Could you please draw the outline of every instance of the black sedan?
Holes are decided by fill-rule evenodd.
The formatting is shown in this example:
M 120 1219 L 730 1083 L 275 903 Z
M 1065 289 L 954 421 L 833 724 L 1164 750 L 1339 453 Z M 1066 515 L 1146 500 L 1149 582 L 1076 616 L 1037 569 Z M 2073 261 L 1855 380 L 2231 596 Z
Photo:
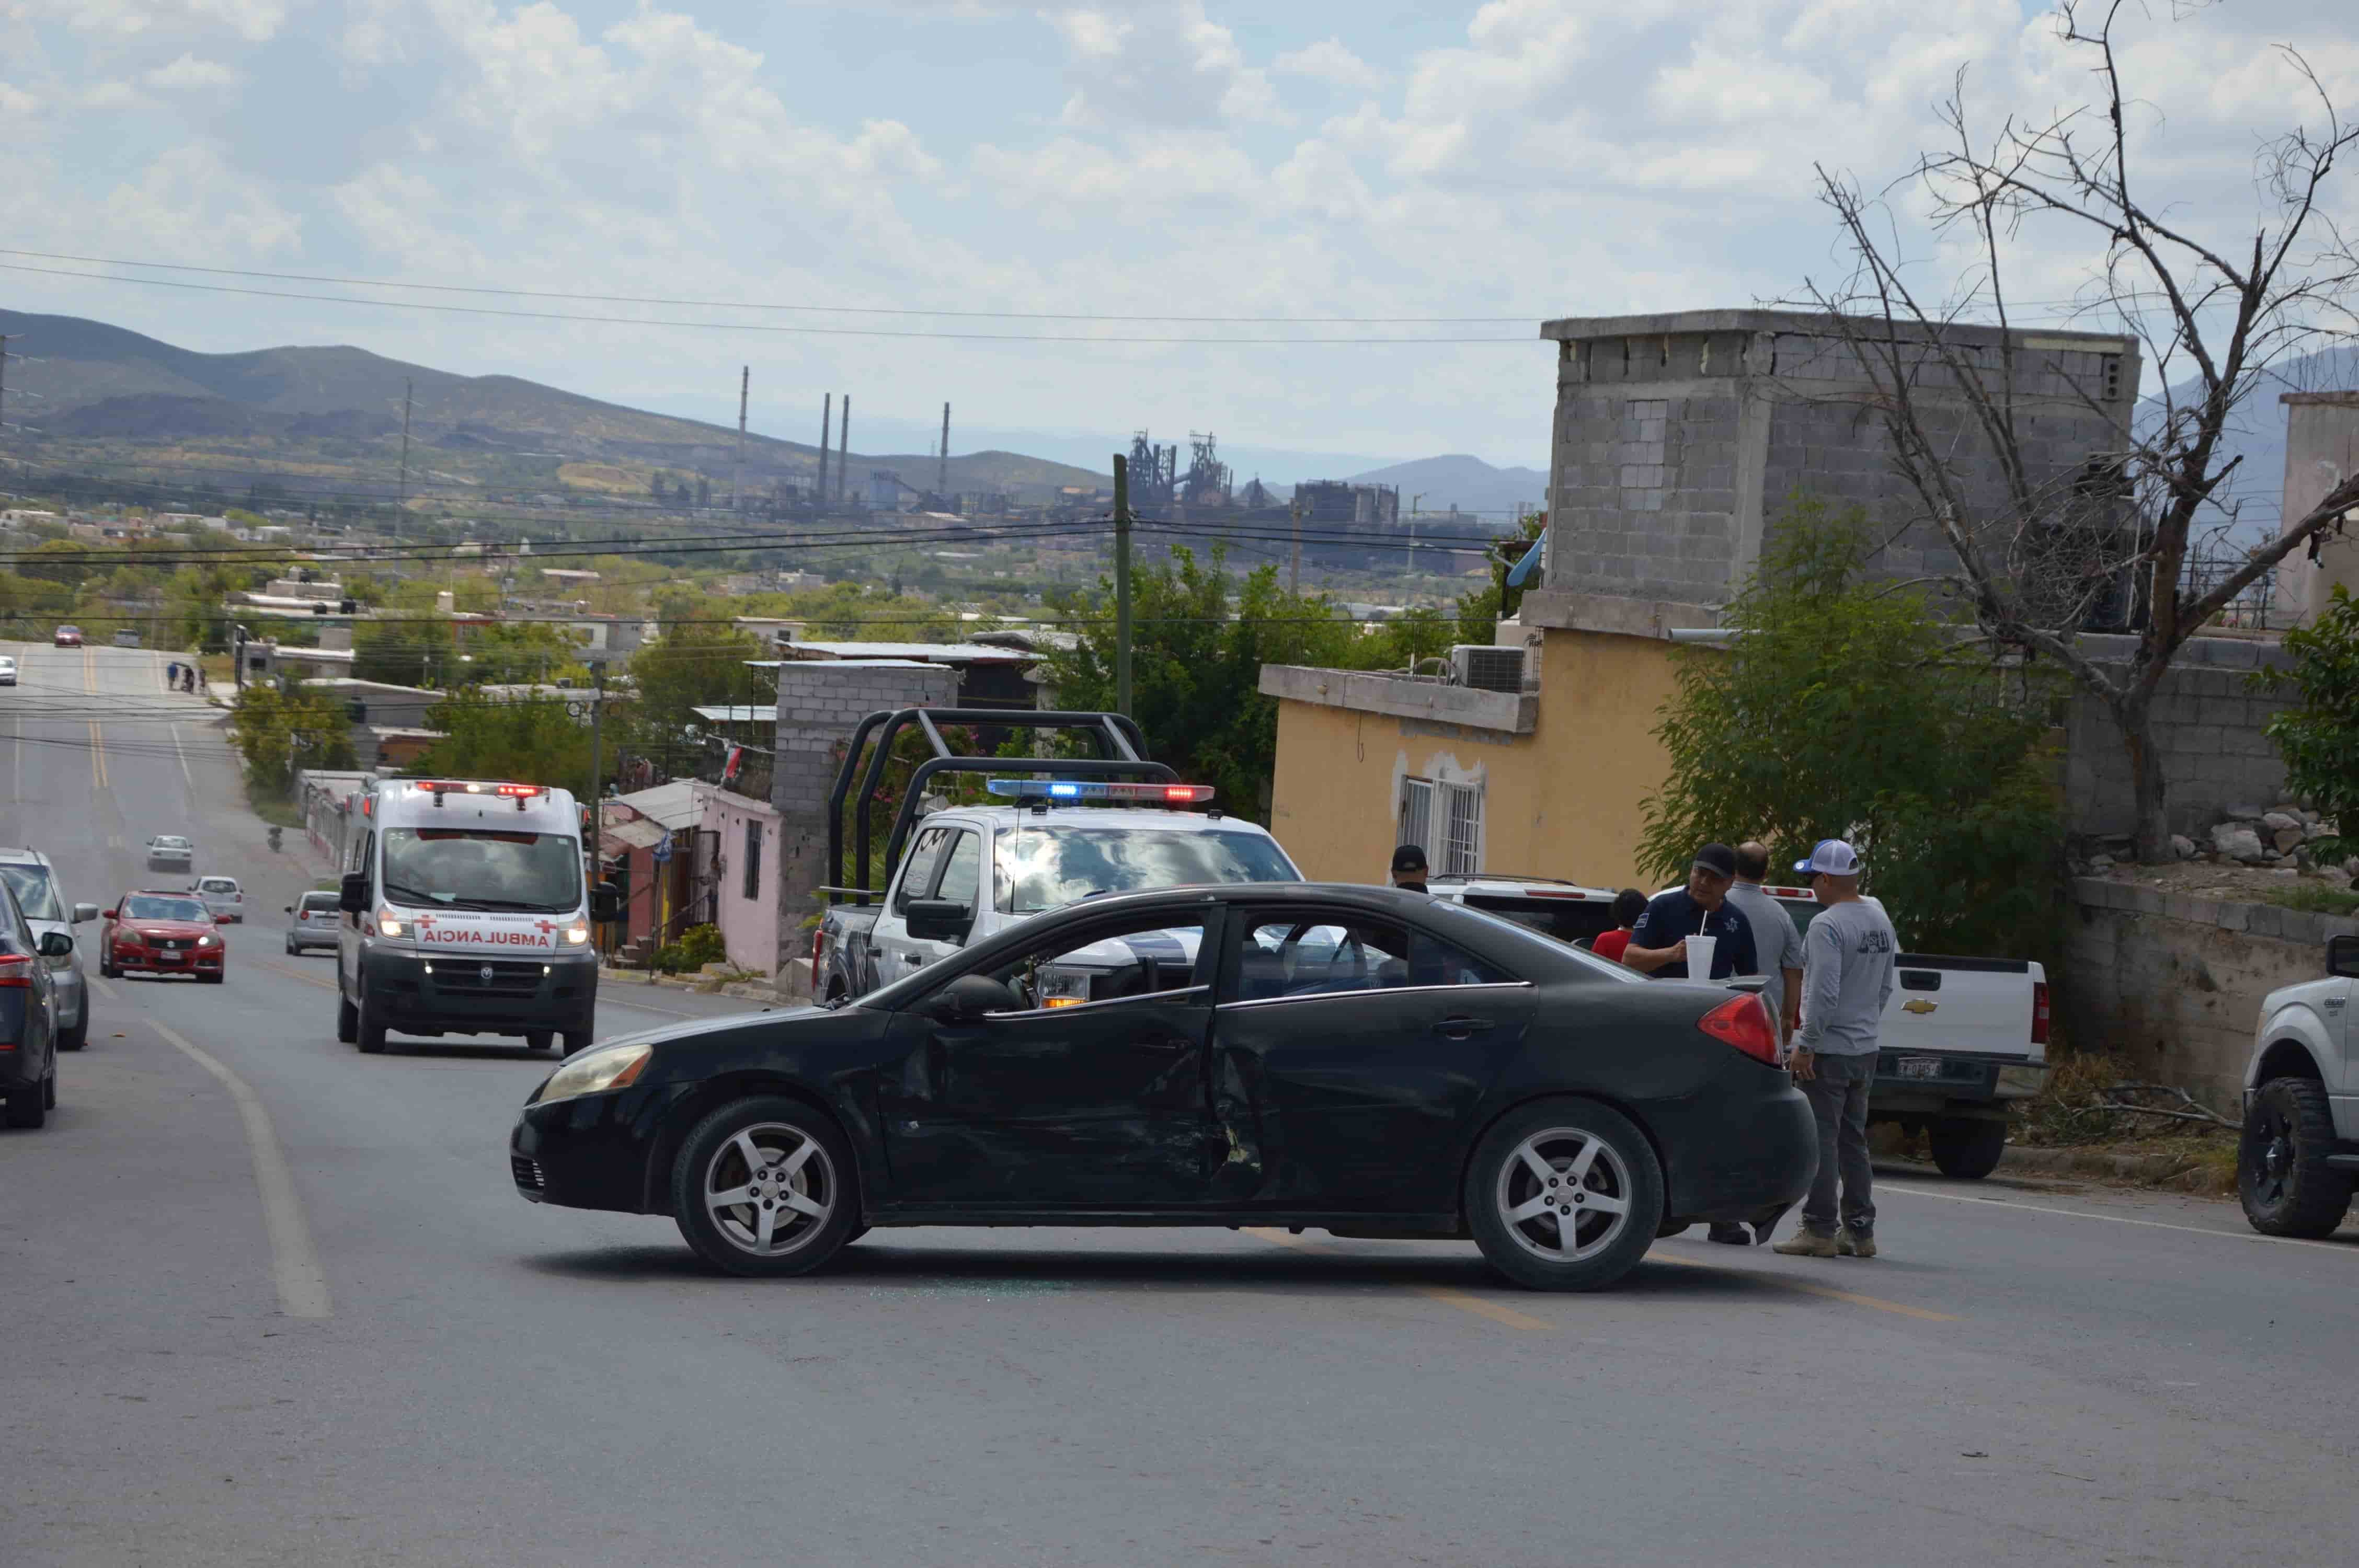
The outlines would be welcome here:
M 672 1026 L 579 1054 L 535 1090 L 511 1135 L 512 1176 L 525 1197 L 559 1206 L 671 1216 L 691 1249 L 732 1274 L 784 1276 L 813 1270 L 875 1225 L 1288 1226 L 1363 1238 L 1471 1238 L 1500 1272 L 1532 1289 L 1597 1289 L 1626 1273 L 1658 1237 L 1716 1219 L 1768 1226 L 1804 1194 L 1816 1159 L 1811 1115 L 1779 1065 L 1768 1014 L 1755 995 L 1708 985 L 1651 981 L 1481 911 L 1379 887 L 1259 884 L 1095 899 L 1022 924 L 835 1011 L 811 1009 Z

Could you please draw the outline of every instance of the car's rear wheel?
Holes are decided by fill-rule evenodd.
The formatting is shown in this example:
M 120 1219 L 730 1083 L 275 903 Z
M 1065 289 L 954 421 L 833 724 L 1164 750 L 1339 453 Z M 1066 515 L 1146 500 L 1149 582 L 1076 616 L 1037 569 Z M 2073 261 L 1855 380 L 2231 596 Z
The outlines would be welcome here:
M 781 1098 L 755 1098 L 723 1106 L 701 1119 L 683 1142 L 671 1172 L 673 1212 L 683 1238 L 703 1260 L 724 1271 L 751 1278 L 801 1274 L 822 1265 L 844 1245 L 860 1220 L 852 1157 L 836 1130 L 824 1116 L 801 1102 Z
M 1483 1139 L 1469 1167 L 1463 1200 L 1475 1239 L 1491 1265 L 1517 1283 L 1535 1290 L 1583 1291 L 1612 1285 L 1642 1259 L 1660 1227 L 1665 1199 L 1662 1173 L 1651 1146 L 1627 1117 L 1593 1101 L 1563 1098 L 1536 1102 L 1504 1116 Z
M 60 1030 L 57 1037 L 57 1047 L 62 1051 L 80 1051 L 85 1047 L 88 1036 L 89 1022 L 87 1011 L 88 1002 L 85 997 L 83 1016 L 69 1029 Z
M 367 992 L 364 991 L 357 1009 L 356 1043 L 362 1054 L 381 1054 L 386 1050 L 386 1021 L 382 1008 L 372 1003 Z
M 2354 1197 L 2354 1176 L 2325 1162 L 2336 1150 L 2332 1110 L 2322 1084 L 2308 1079 L 2278 1078 L 2263 1085 L 2254 1095 L 2239 1143 L 2238 1188 L 2241 1206 L 2254 1229 L 2270 1235 L 2319 1238 L 2339 1228 Z
M 2002 1159 L 2008 1133 L 2006 1121 L 1943 1117 L 1929 1122 L 1930 1148 L 1935 1165 L 1943 1174 L 1959 1179 L 1980 1179 L 1992 1173 Z
M 18 1090 L 8 1097 L 5 1118 L 7 1127 L 22 1130 L 38 1130 L 45 1125 L 48 1110 L 54 1102 L 54 1067 L 51 1074 L 39 1084 Z

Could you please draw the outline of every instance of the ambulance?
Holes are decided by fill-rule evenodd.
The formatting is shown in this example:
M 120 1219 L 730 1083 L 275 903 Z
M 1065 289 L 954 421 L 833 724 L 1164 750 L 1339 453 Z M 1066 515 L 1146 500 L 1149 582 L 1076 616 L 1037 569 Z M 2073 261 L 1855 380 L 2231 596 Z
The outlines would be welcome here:
M 338 1039 L 371 1054 L 384 1052 L 388 1030 L 415 1037 L 456 1034 L 519 1036 L 535 1050 L 580 1051 L 592 1039 L 599 961 L 592 923 L 614 917 L 614 890 L 591 884 L 586 875 L 582 813 L 569 792 L 534 784 L 457 779 L 375 780 L 355 794 L 339 893 Z

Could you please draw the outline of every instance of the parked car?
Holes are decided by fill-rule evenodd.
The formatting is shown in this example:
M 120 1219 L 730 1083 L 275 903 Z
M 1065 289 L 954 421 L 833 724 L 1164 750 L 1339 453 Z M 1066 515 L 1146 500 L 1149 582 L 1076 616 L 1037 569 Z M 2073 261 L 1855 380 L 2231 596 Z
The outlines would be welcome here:
M 1501 1274 L 1535 1290 L 1598 1289 L 1623 1277 L 1657 1239 L 1700 1221 L 1747 1221 L 1764 1233 L 1805 1191 L 1817 1158 L 1811 1112 L 1777 1062 L 1777 1035 L 1759 996 L 1690 982 L 1654 982 L 1500 918 L 1392 888 L 1266 883 L 1179 889 L 1085 901 L 1007 926 L 844 1006 L 700 1022 L 612 1043 L 570 1060 L 532 1094 L 511 1133 L 511 1176 L 527 1200 L 568 1206 L 671 1216 L 688 1244 L 712 1266 L 745 1276 L 801 1274 L 876 1225 L 1316 1226 L 1347 1237 L 1471 1238 Z
M 192 973 L 206 983 L 221 983 L 225 971 L 225 946 L 215 926 L 220 923 L 193 893 L 152 892 L 130 892 L 105 912 L 101 935 L 100 973 L 110 979 L 134 970 L 156 974 Z
M 338 948 L 342 917 L 338 892 L 314 892 L 302 894 L 295 904 L 286 906 L 286 912 L 294 918 L 287 933 L 286 951 L 293 956 L 313 947 Z
M 18 668 L 16 659 L 10 656 L 0 655 L 0 686 L 14 687 L 18 684 Z
M 115 646 L 128 648 L 139 648 L 142 644 L 142 633 L 136 630 L 125 628 L 119 628 L 113 633 L 112 641 Z
M 2328 941 L 2325 957 L 2328 978 L 2279 989 L 2265 997 L 2245 1074 L 2238 1166 L 2239 1198 L 2249 1223 L 2264 1234 L 2311 1238 L 2329 1236 L 2342 1225 L 2359 1181 L 2359 1069 L 2346 1034 L 2354 978 L 2359 978 L 2359 937 L 2337 935 Z
M 71 935 L 55 932 L 37 936 L 15 896 L 12 881 L 0 878 L 0 1117 L 10 1128 L 39 1129 L 58 1101 L 57 1025 L 54 973 L 47 961 L 71 948 Z
M 147 841 L 147 859 L 150 871 L 176 868 L 186 871 L 192 867 L 193 849 L 191 841 L 184 836 L 165 835 L 152 838 Z
M 243 923 L 243 890 L 235 878 L 217 875 L 208 875 L 197 879 L 193 890 L 212 914 L 229 922 Z
M 44 942 L 54 934 L 65 937 L 63 951 L 43 948 L 56 994 L 58 1047 L 73 1052 L 84 1047 L 90 1023 L 88 986 L 78 948 L 74 946 L 72 925 L 98 918 L 95 903 L 67 903 L 60 888 L 53 865 L 47 855 L 32 849 L 0 849 L 0 879 L 15 895 L 37 937 Z
M 57 647 L 82 647 L 83 643 L 83 633 L 80 627 L 70 624 L 63 624 L 56 627 L 53 635 L 53 644 Z

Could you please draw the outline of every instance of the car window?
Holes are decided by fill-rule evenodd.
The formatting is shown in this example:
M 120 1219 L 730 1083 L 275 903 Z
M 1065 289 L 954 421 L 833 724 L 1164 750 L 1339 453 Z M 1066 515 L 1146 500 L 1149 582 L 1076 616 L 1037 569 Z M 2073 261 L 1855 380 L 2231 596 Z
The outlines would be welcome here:
M 927 897 L 938 865 L 942 847 L 951 830 L 940 826 L 921 828 L 912 841 L 892 905 L 895 914 L 905 914 L 911 899 Z
M 15 862 L 0 865 L 0 878 L 15 896 L 28 918 L 60 922 L 65 919 L 49 870 L 36 863 Z
M 10 887 L 0 886 L 0 943 L 5 943 L 5 950 L 12 956 L 33 956 L 37 951 L 37 945 Z
M 1262 833 L 1225 828 L 1156 829 L 1024 819 L 998 835 L 994 853 L 995 903 L 1002 913 L 1030 914 L 1059 908 L 1095 895 L 1196 885 L 1302 881 L 1274 839 Z
M 206 878 L 200 880 L 199 888 L 201 892 L 217 893 L 230 893 L 238 892 L 238 884 L 233 880 L 225 878 Z
M 960 832 L 955 835 L 944 861 L 935 897 L 941 900 L 954 902 L 970 908 L 973 906 L 980 884 L 981 859 L 979 836 L 972 832 Z
M 1205 961 L 1202 924 L 1167 925 L 1146 919 L 1091 925 L 1037 945 L 984 972 L 1009 986 L 1022 1009 L 1047 1010 L 1184 989 L 1200 983 L 1199 971 Z
M 201 902 L 191 898 L 178 898 L 149 895 L 133 895 L 125 900 L 122 907 L 124 918 L 168 921 L 208 922 L 212 918 Z
M 316 911 L 336 910 L 341 901 L 337 893 L 313 892 L 303 895 L 299 907 L 306 910 Z
M 1266 917 L 1241 926 L 1222 997 L 1223 1001 L 1256 1001 L 1400 989 L 1515 983 L 1517 978 L 1495 964 L 1420 929 L 1408 929 L 1384 922 L 1322 923 L 1308 913 Z

